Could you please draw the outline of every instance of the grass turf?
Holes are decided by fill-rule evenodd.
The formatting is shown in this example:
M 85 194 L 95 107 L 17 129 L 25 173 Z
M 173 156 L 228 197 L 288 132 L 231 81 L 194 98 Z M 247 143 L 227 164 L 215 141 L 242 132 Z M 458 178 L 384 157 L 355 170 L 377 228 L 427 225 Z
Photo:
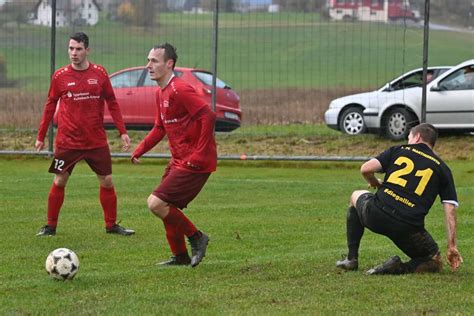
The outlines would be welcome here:
M 119 200 L 119 218 L 124 226 L 136 229 L 137 234 L 128 238 L 105 234 L 98 198 L 98 182 L 84 162 L 77 166 L 66 190 L 66 196 L 56 237 L 40 238 L 33 236 L 44 222 L 46 199 L 52 177 L 46 172 L 50 160 L 41 158 L 0 159 L 0 210 L 2 225 L 0 232 L 0 314 L 269 314 L 335 314 L 344 313 L 367 314 L 468 314 L 474 310 L 473 285 L 473 188 L 471 180 L 474 166 L 471 162 L 451 162 L 456 181 L 461 207 L 458 214 L 458 240 L 465 262 L 458 273 L 443 272 L 437 275 L 421 275 L 369 277 L 363 271 L 392 255 L 401 253 L 385 238 L 367 231 L 362 242 L 360 262 L 362 271 L 346 273 L 335 270 L 334 263 L 345 250 L 345 214 L 348 197 L 352 190 L 363 188 L 364 184 L 358 172 L 359 163 L 296 163 L 220 162 L 219 168 L 186 213 L 201 228 L 209 234 L 211 239 L 207 257 L 198 268 L 160 268 L 154 264 L 169 255 L 162 224 L 146 210 L 146 198 L 159 180 L 164 167 L 162 161 L 145 160 L 141 166 L 132 166 L 125 160 L 114 160 L 114 180 Z M 51 280 L 44 271 L 44 262 L 48 253 L 57 247 L 69 247 L 77 253 L 81 262 L 79 273 L 73 281 L 64 282 Z M 446 246 L 442 208 L 437 202 L 427 219 L 427 227 L 444 251 Z

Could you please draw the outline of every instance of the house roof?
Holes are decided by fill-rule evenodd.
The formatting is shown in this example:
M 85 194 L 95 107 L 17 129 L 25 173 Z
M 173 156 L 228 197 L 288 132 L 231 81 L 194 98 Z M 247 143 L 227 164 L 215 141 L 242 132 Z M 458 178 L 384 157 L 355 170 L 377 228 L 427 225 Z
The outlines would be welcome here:
M 57 0 L 56 3 L 56 10 L 60 11 L 69 10 L 74 10 L 79 8 L 82 2 L 82 0 Z M 39 5 L 45 1 L 46 1 L 47 5 L 52 5 L 52 0 L 39 0 L 35 6 L 33 11 L 37 12 Z M 99 9 L 97 10 L 101 10 L 101 9 L 96 0 L 92 0 L 93 4 Z

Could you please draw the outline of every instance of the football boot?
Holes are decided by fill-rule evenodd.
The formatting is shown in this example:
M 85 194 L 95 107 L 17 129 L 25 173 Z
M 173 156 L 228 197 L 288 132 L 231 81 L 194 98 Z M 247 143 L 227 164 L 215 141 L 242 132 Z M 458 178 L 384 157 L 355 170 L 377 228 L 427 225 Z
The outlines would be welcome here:
M 208 246 L 209 238 L 207 235 L 201 232 L 201 236 L 198 238 L 189 238 L 189 242 L 191 246 L 192 251 L 191 264 L 192 267 L 196 267 L 203 259 L 205 257 L 207 246 Z

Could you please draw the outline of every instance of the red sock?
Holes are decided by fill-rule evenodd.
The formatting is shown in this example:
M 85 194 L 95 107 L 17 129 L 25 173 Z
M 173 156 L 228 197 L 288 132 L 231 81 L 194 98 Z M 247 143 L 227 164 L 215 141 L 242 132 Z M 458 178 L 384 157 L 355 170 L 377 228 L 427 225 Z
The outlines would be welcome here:
M 185 241 L 184 234 L 180 233 L 177 232 L 175 226 L 170 224 L 166 221 L 164 219 L 164 225 L 165 227 L 167 240 L 170 247 L 171 252 L 176 256 L 187 253 L 187 250 Z
M 53 183 L 50 190 L 48 197 L 48 209 L 47 213 L 48 221 L 48 226 L 56 228 L 60 210 L 64 200 L 64 196 L 65 188 L 57 185 Z
M 193 235 L 198 232 L 197 228 L 195 226 L 184 214 L 184 213 L 174 206 L 170 206 L 168 215 L 162 220 L 170 225 L 175 227 L 176 232 L 183 234 L 189 237 Z
M 104 219 L 106 224 L 106 228 L 110 228 L 116 223 L 117 213 L 117 197 L 114 188 L 115 187 L 107 188 L 100 186 L 100 202 L 102 206 L 104 215 Z

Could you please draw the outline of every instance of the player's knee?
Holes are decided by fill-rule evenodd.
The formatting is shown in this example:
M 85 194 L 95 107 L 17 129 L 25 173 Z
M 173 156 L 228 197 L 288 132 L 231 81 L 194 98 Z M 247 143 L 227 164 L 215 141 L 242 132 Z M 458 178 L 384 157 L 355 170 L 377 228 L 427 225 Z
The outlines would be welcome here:
M 167 210 L 168 204 L 157 197 L 151 194 L 148 198 L 147 203 L 148 207 L 153 214 L 163 219 L 167 212 Z
M 108 175 L 104 176 L 98 176 L 100 183 L 101 186 L 105 188 L 112 188 L 113 186 L 112 175 Z
M 350 206 L 356 206 L 357 201 L 358 199 L 362 194 L 369 193 L 369 191 L 365 190 L 357 190 L 353 192 L 350 199 Z
M 53 181 L 56 186 L 61 187 L 65 187 L 67 183 L 69 175 L 67 174 L 56 174 L 56 175 Z

